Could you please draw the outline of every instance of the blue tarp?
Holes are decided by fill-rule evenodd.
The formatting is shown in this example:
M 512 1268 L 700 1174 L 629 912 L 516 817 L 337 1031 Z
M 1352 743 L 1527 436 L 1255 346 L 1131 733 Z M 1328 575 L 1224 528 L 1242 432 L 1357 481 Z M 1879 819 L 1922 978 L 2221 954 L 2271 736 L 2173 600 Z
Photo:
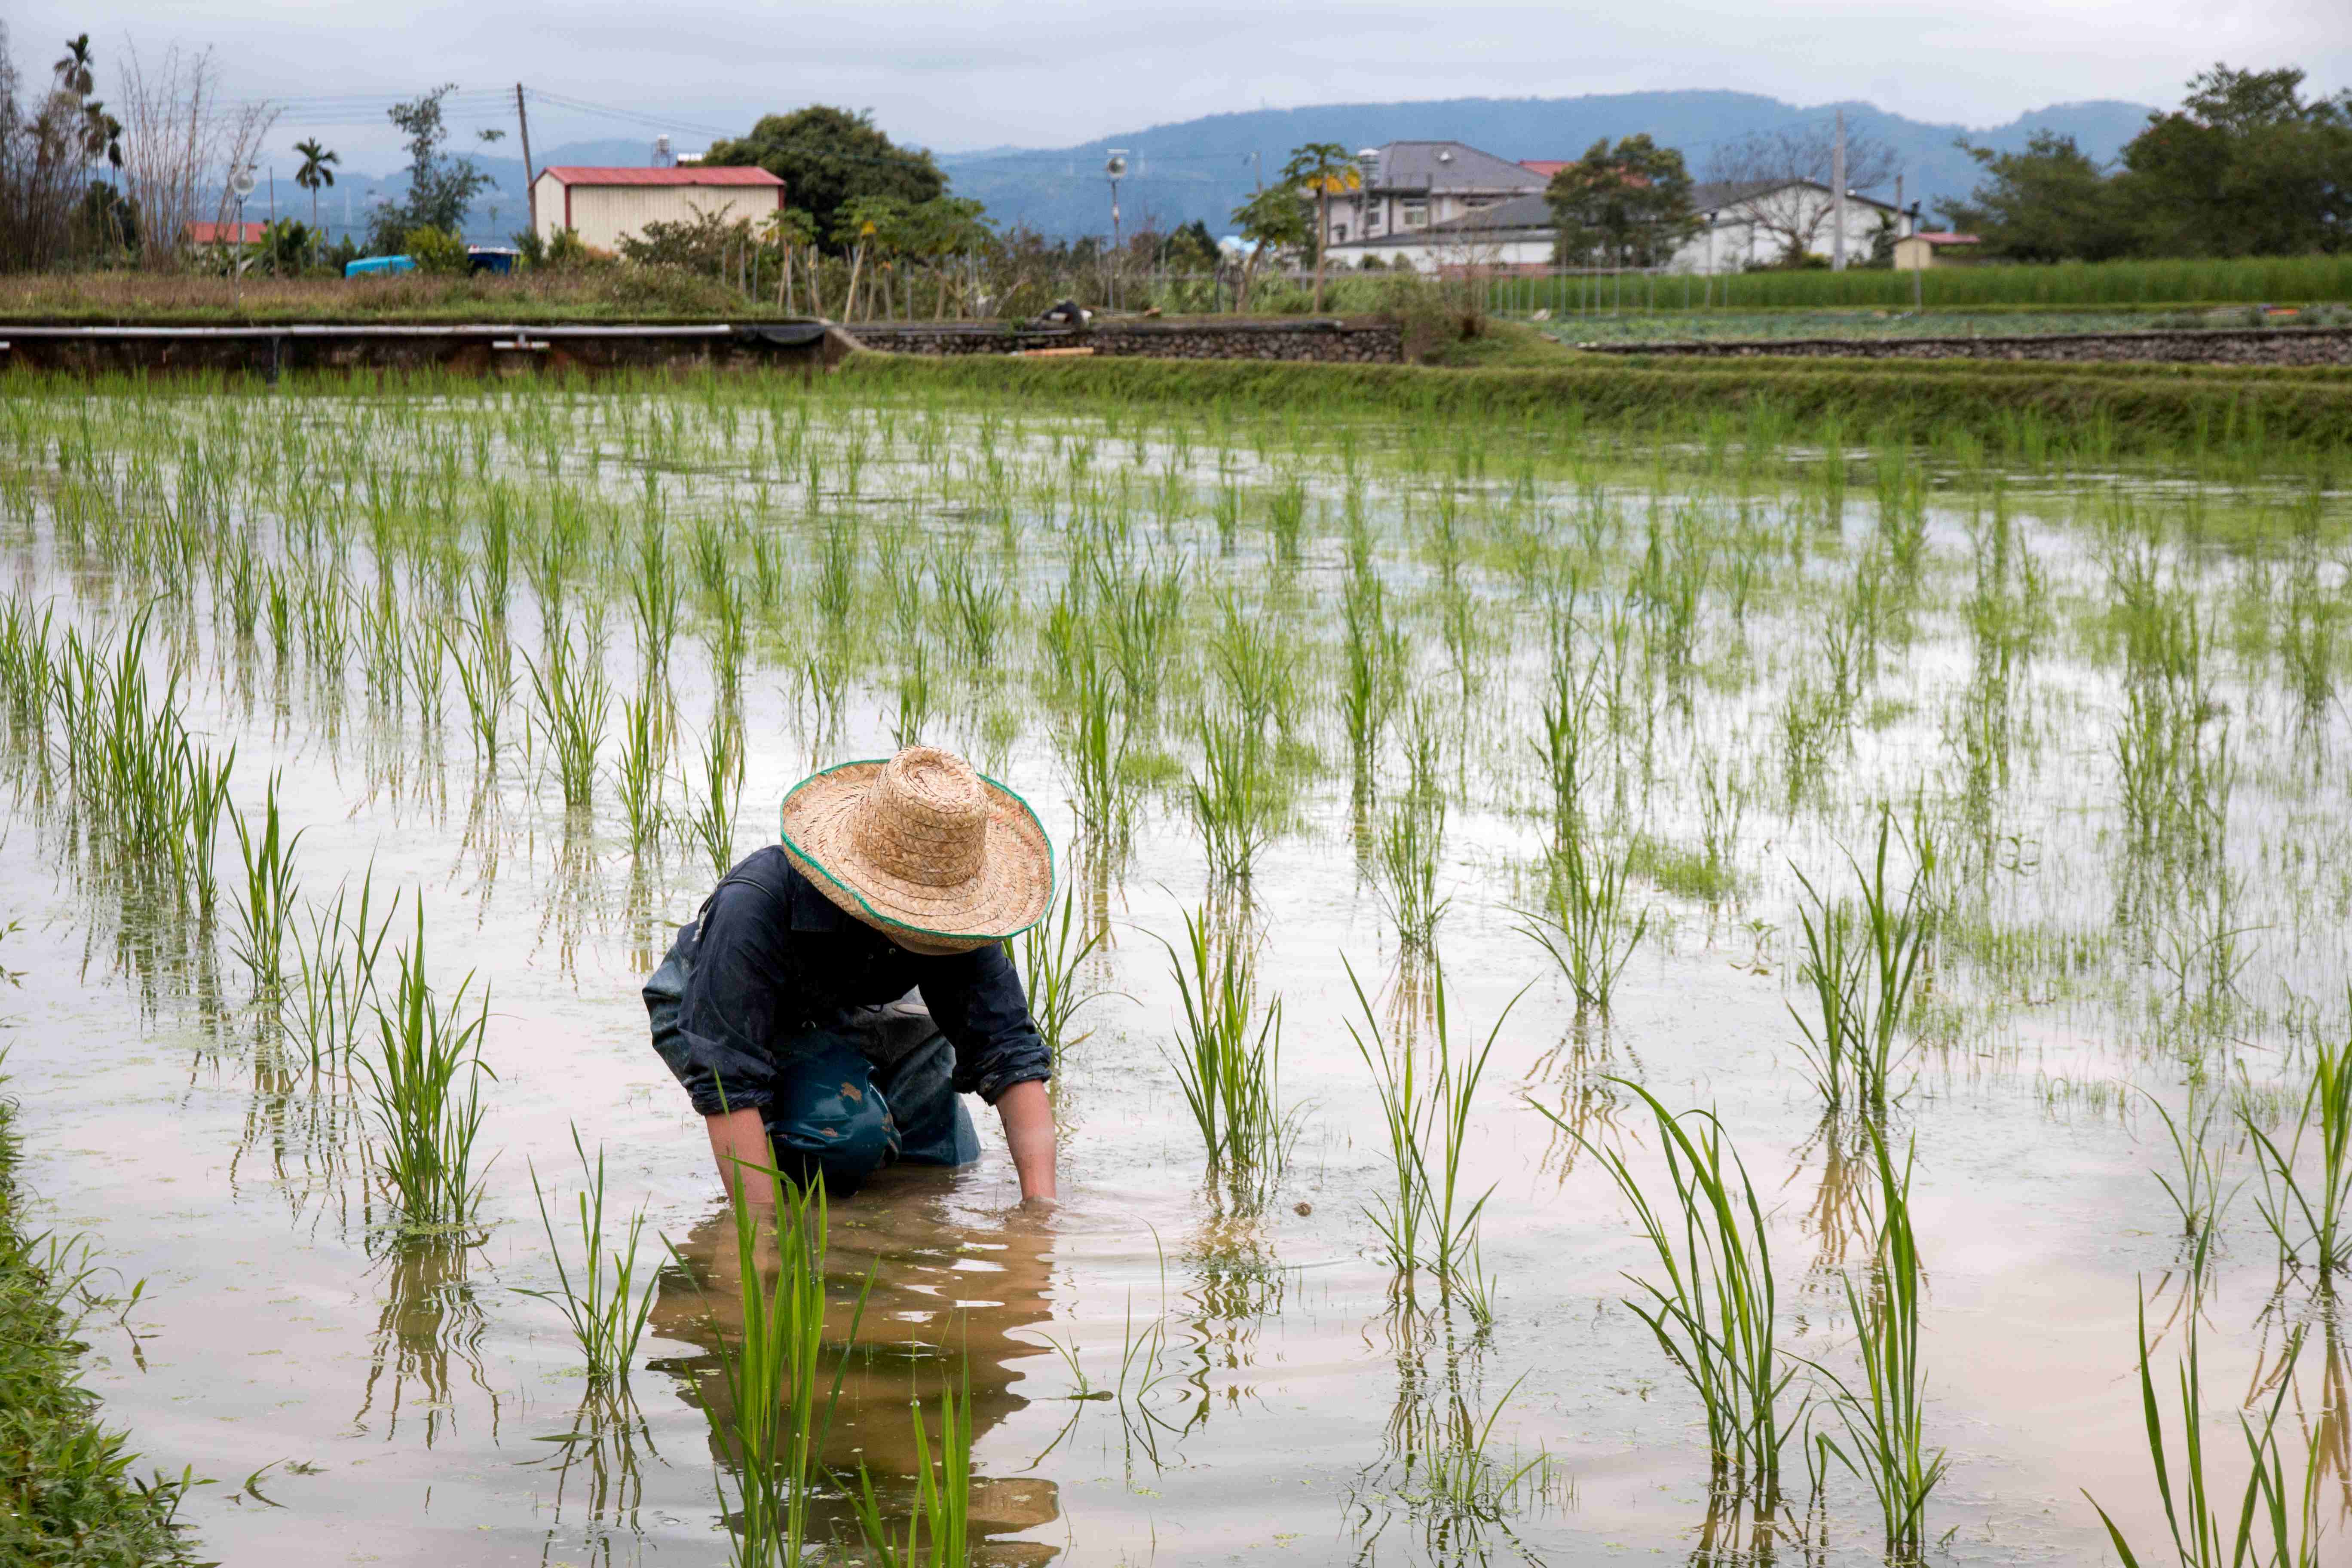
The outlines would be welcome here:
M 347 263 L 344 272 L 346 278 L 373 275 L 400 273 L 415 270 L 415 262 L 405 254 L 386 257 L 366 258 Z

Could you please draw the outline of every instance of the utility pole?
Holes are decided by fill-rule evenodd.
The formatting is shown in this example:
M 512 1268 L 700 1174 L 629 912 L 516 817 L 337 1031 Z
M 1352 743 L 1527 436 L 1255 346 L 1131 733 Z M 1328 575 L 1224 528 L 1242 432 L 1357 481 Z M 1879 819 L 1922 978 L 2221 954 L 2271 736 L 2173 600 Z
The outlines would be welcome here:
M 1846 268 L 1846 148 L 1843 110 L 1837 112 L 1832 154 L 1832 221 L 1833 226 L 1832 261 L 1832 270 L 1841 272 Z
M 530 222 L 533 234 L 537 232 L 535 180 L 529 136 L 524 88 L 518 82 L 515 90 L 520 143 L 526 168 L 526 190 Z

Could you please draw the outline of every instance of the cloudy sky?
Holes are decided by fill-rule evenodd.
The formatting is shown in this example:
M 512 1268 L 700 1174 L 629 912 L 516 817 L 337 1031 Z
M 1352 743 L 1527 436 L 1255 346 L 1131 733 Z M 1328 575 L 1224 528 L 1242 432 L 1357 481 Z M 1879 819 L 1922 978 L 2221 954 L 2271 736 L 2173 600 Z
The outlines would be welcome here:
M 1328 102 L 1481 96 L 1529 98 L 1690 87 L 1745 89 L 1803 104 L 1861 98 L 1915 117 L 1990 126 L 2050 102 L 2101 98 L 2169 103 L 2186 77 L 2217 59 L 2250 66 L 2300 64 L 2323 91 L 2352 86 L 2352 0 L 1659 0 L 1592 11 L 1506 0 L 1391 0 L 1349 5 L 1232 0 L 829 1 L 790 7 L 706 0 L 322 4 L 296 0 L 10 0 L 4 11 L 18 66 L 45 71 L 60 38 L 88 30 L 105 67 L 126 47 L 213 47 L 234 94 L 289 100 L 278 142 L 314 133 L 343 150 L 347 168 L 396 165 L 383 103 L 446 80 L 470 89 L 465 120 L 489 123 L 493 90 L 515 83 L 639 117 L 534 108 L 534 143 L 672 130 L 688 149 L 763 110 L 820 101 L 870 108 L 893 136 L 948 152 L 1006 144 L 1047 147 L 1218 111 Z

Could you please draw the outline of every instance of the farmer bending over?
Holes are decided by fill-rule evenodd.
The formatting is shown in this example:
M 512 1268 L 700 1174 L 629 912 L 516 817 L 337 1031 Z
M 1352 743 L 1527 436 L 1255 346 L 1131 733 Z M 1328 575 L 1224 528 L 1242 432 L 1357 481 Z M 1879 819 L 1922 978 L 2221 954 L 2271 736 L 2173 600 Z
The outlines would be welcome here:
M 704 1118 L 723 1181 L 733 1190 L 740 1167 L 774 1167 L 797 1183 L 820 1175 L 837 1197 L 894 1161 L 956 1167 L 979 1158 L 978 1138 L 958 1092 L 977 1092 L 999 1110 L 1025 1202 L 1048 1203 L 1055 1196 L 1055 1145 L 1045 1085 L 1052 1065 L 1003 942 L 1041 919 L 1051 894 L 1052 850 L 1027 804 L 948 752 L 916 746 L 888 760 L 844 763 L 804 779 L 783 798 L 781 844 L 753 852 L 722 879 L 644 987 L 656 1048 Z M 767 1182 L 741 1184 L 750 1202 L 773 1202 Z

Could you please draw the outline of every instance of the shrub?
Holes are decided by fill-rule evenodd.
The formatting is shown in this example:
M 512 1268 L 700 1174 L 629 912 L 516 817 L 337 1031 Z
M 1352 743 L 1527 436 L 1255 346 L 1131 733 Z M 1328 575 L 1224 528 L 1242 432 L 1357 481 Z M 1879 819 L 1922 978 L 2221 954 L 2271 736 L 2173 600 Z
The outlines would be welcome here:
M 446 230 L 432 227 L 420 227 L 407 230 L 403 237 L 403 250 L 414 261 L 418 271 L 429 274 L 461 275 L 468 271 L 469 266 L 466 244 L 460 237 Z

